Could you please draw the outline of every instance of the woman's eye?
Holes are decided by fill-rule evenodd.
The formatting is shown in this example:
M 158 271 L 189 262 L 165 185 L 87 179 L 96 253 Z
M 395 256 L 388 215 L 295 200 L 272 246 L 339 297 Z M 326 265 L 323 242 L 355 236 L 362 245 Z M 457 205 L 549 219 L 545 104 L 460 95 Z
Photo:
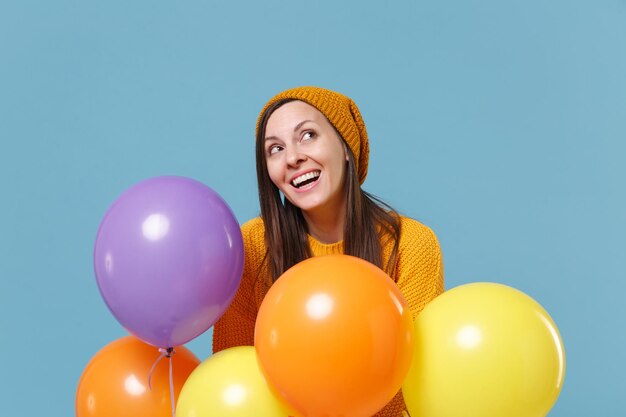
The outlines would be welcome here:
M 305 131 L 302 137 L 303 142 L 304 141 L 312 139 L 315 137 L 315 133 L 310 131 L 307 131 L 306 133 Z
M 268 148 L 268 152 L 271 156 L 272 155 L 282 150 L 282 147 L 278 145 L 273 145 Z

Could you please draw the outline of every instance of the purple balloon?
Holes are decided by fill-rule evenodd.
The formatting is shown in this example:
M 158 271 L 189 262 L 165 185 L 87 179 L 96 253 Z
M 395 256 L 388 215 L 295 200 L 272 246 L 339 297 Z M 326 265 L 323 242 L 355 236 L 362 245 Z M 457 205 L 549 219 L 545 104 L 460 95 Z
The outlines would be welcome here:
M 214 190 L 197 181 L 182 177 L 167 176 L 148 179 L 128 189 L 111 206 L 102 220 L 96 237 L 94 253 L 94 268 L 99 289 L 108 307 L 115 317 L 127 330 L 147 343 L 163 348 L 181 345 L 195 338 L 211 327 L 224 312 L 234 297 L 240 282 L 243 266 L 243 244 L 239 225 L 228 205 Z

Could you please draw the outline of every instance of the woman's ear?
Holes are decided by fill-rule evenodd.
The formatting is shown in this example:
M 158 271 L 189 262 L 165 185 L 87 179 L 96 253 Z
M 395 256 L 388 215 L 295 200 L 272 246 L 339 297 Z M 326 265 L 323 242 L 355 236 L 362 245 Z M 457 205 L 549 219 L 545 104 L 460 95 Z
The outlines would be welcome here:
M 344 141 L 344 152 L 345 160 L 348 161 L 349 161 L 348 151 L 346 143 Z

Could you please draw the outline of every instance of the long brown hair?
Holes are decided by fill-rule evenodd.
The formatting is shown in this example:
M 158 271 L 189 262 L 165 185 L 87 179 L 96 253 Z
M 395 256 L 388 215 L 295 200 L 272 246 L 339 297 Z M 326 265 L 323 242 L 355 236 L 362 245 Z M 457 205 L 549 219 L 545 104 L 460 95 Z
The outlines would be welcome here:
M 275 110 L 294 99 L 283 99 L 269 106 L 259 120 L 256 141 L 256 165 L 260 207 L 265 230 L 265 241 L 267 248 L 265 259 L 269 262 L 269 269 L 273 282 L 292 266 L 312 256 L 307 237 L 307 224 L 300 209 L 292 204 L 288 199 L 282 198 L 279 190 L 269 177 L 264 145 L 266 124 L 270 116 Z M 396 264 L 400 234 L 400 218 L 396 211 L 376 197 L 361 189 L 356 170 L 354 156 L 349 146 L 346 146 L 348 156 L 345 187 L 347 210 L 343 237 L 344 253 L 358 257 L 370 262 L 384 270 L 392 277 Z M 392 245 L 391 257 L 383 266 L 381 250 L 387 243 Z

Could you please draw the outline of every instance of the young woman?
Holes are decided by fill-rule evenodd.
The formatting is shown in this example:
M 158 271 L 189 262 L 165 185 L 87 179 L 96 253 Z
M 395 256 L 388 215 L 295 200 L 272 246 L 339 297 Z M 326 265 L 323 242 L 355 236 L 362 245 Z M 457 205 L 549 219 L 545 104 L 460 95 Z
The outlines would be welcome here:
M 268 290 L 280 275 L 296 263 L 312 256 L 345 253 L 362 258 L 384 269 L 397 284 L 406 299 L 414 318 L 428 302 L 443 292 L 443 269 L 441 252 L 436 237 L 429 228 L 414 220 L 400 215 L 392 209 L 361 189 L 368 170 L 369 145 L 365 126 L 358 108 L 350 98 L 336 92 L 316 87 L 299 87 L 279 93 L 266 104 L 259 116 L 256 135 L 256 159 L 261 217 L 250 220 L 242 226 L 245 251 L 244 272 L 238 293 L 227 311 L 214 327 L 213 352 L 240 345 L 253 345 L 255 322 L 258 310 Z M 405 408 L 400 392 L 377 416 L 402 416 Z

